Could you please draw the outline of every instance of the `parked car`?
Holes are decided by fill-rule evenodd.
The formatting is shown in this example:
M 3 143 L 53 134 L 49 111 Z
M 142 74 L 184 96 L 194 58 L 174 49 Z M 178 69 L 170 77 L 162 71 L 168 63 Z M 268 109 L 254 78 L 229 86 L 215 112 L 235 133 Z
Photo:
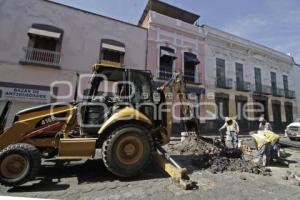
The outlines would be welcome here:
M 290 140 L 296 140 L 300 139 L 300 119 L 299 119 L 294 122 L 288 125 L 285 131 L 285 135 L 288 137 L 289 137 Z

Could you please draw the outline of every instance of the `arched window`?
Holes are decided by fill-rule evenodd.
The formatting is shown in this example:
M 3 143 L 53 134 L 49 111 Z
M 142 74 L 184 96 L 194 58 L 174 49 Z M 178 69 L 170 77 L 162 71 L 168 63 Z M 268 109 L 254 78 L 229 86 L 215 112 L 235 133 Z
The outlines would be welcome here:
M 196 74 L 196 65 L 198 65 L 200 63 L 195 54 L 189 52 L 185 52 L 184 55 L 184 79 L 186 82 L 195 83 L 197 79 L 198 74 Z
M 172 78 L 173 68 L 173 63 L 176 58 L 175 50 L 171 48 L 162 46 L 161 48 L 160 46 L 160 60 L 159 77 L 160 79 L 167 80 L 171 78 Z
M 124 63 L 125 48 L 125 44 L 118 41 L 113 40 L 109 39 L 102 39 L 101 42 L 100 59 L 100 63 L 107 65 L 109 65 L 121 67 Z

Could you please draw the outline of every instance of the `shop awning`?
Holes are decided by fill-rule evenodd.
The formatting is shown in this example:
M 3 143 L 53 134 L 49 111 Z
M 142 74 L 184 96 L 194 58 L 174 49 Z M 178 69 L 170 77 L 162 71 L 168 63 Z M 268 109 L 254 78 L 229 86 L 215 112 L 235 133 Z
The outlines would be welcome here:
M 197 57 L 197 56 L 191 53 L 185 53 L 185 61 L 189 63 L 191 63 L 195 65 L 198 65 L 200 62 Z
M 175 59 L 177 58 L 176 54 L 172 52 L 165 50 L 161 49 L 161 57 L 167 56 L 172 58 Z
M 119 46 L 112 44 L 106 43 L 102 43 L 102 48 L 109 49 L 111 50 L 120 52 L 125 53 L 125 47 L 123 46 Z

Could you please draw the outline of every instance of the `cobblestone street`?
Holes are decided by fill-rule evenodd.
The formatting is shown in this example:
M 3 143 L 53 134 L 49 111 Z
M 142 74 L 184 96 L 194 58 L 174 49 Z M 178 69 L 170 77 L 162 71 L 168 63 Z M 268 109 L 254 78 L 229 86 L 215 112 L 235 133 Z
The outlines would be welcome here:
M 291 163 L 289 168 L 275 167 L 271 167 L 273 174 L 272 176 L 266 176 L 235 172 L 226 172 L 222 174 L 213 174 L 207 170 L 195 171 L 190 174 L 191 179 L 198 182 L 199 189 L 191 191 L 185 191 L 179 188 L 171 182 L 168 176 L 159 168 L 153 164 L 140 176 L 134 179 L 120 179 L 110 174 L 101 163 L 101 160 L 89 161 L 84 163 L 78 162 L 72 162 L 66 166 L 45 162 L 37 179 L 22 186 L 15 188 L 6 188 L 1 186 L 1 195 L 33 197 L 57 199 L 184 199 L 275 199 L 300 199 L 299 188 L 292 180 L 283 180 L 282 176 L 288 171 L 286 170 L 299 172 L 300 151 L 286 149 L 287 153 L 292 155 L 288 159 Z
M 300 200 L 300 0 L 281 1 L 263 0 L 246 1 L 152 0 L 25 0 L 0 0 L 0 200 L 36 199 L 101 200 L 137 199 L 170 200 Z

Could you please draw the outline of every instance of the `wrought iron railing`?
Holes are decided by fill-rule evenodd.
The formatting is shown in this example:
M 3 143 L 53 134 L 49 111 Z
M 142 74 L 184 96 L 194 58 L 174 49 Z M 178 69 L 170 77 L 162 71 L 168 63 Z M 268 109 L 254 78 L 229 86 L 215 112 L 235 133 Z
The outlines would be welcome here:
M 295 99 L 296 97 L 295 91 L 288 90 L 284 90 L 285 94 L 285 96 L 286 98 Z
M 272 91 L 272 95 L 275 96 L 281 97 L 285 96 L 284 89 L 278 88 L 274 88 L 273 86 Z
M 200 84 L 202 83 L 201 79 L 201 75 L 197 76 L 196 74 L 194 75 L 184 75 L 183 77 L 185 82 L 188 83 L 196 84 Z
M 216 87 L 220 88 L 231 89 L 233 86 L 233 80 L 228 78 L 217 78 L 216 83 Z
M 174 74 L 175 73 L 173 73 L 169 71 L 165 71 L 161 70 L 162 71 L 157 71 L 157 78 L 163 80 L 167 80 L 171 79 Z
M 195 76 L 189 75 L 183 75 L 183 78 L 186 83 L 199 84 L 203 83 L 201 81 L 201 75 L 198 76 L 194 75 Z M 163 80 L 168 80 L 172 78 L 175 74 L 175 72 L 173 72 L 160 70 L 158 71 L 157 72 L 157 78 Z
M 254 86 L 253 84 L 253 91 L 256 93 L 260 94 L 264 94 L 268 95 L 272 94 L 271 86 L 259 84 L 255 84 Z
M 236 82 L 236 89 L 240 91 L 251 91 L 251 84 L 252 83 L 243 81 L 240 81 Z

